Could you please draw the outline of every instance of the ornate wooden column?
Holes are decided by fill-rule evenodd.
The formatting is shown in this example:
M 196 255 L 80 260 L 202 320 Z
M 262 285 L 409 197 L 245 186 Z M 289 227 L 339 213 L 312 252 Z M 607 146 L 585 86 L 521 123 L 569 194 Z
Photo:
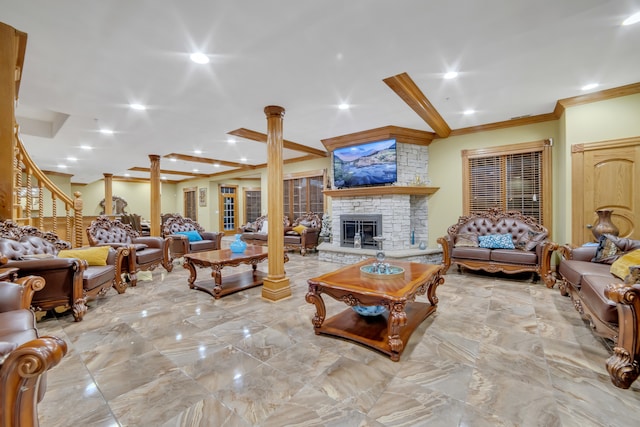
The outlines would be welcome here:
M 268 274 L 263 283 L 262 297 L 271 301 L 275 301 L 292 296 L 289 280 L 285 275 L 284 266 L 284 240 L 283 209 L 283 140 L 282 127 L 284 108 L 277 106 L 268 106 L 264 109 L 267 119 L 267 178 L 268 200 L 268 249 L 269 253 L 268 264 Z
M 105 197 L 105 215 L 109 216 L 113 215 L 113 206 L 112 199 L 113 201 L 112 186 L 112 180 L 113 174 L 107 173 L 103 173 L 104 179 L 104 183 L 105 191 L 104 189 Z
M 150 187 L 151 191 L 150 198 L 150 236 L 160 236 L 161 224 L 161 204 L 160 159 L 160 155 L 149 155 L 151 163 L 150 170 Z

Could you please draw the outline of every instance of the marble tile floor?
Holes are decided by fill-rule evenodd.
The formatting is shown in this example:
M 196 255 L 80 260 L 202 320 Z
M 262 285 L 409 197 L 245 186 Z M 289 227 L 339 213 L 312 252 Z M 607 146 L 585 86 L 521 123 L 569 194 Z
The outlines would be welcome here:
M 171 274 L 160 268 L 120 296 L 113 290 L 92 303 L 83 321 L 75 323 L 71 315 L 48 316 L 37 324 L 42 335 L 56 335 L 68 341 L 69 353 L 49 374 L 47 392 L 39 407 L 40 426 L 337 426 L 635 426 L 640 424 L 640 384 L 624 391 L 612 386 L 604 365 L 609 354 L 604 342 L 594 336 L 565 296 L 525 277 L 483 275 L 451 269 L 438 289 L 439 307 L 413 334 L 399 362 L 392 362 L 385 355 L 343 340 L 314 334 L 311 322 L 316 307 L 306 302 L 307 279 L 336 269 L 339 265 L 318 261 L 317 255 L 290 254 L 290 262 L 285 265 L 293 293 L 291 298 L 274 303 L 262 299 L 259 287 L 216 299 L 187 287 L 188 272 L 178 265 Z M 325 296 L 328 317 L 346 306 Z M 258 267 L 266 271 L 267 262 Z

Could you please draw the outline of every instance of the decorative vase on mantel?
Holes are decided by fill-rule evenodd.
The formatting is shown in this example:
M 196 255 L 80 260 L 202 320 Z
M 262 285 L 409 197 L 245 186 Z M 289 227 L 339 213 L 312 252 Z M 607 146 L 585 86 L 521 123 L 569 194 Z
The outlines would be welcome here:
M 231 252 L 236 253 L 243 253 L 247 247 L 247 243 L 241 239 L 242 234 L 235 234 L 235 240 L 230 243 L 230 246 Z
M 592 232 L 597 242 L 602 234 L 610 234 L 616 236 L 619 234 L 619 230 L 612 221 L 611 216 L 614 210 L 610 209 L 601 209 L 596 211 L 598 218 L 595 225 L 592 228 Z

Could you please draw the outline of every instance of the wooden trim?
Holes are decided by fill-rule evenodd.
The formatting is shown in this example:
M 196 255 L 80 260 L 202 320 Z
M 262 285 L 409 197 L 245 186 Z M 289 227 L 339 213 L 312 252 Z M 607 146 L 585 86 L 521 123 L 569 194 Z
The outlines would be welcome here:
M 439 190 L 439 187 L 413 186 L 380 186 L 378 187 L 363 187 L 343 189 L 324 190 L 323 194 L 333 197 L 354 197 L 363 196 L 386 195 L 430 195 Z
M 382 80 L 419 115 L 435 132 L 439 137 L 446 138 L 451 132 L 450 127 L 407 73 L 405 72 Z
M 58 176 L 62 177 L 69 178 L 69 179 L 75 175 L 72 174 L 64 173 L 56 171 L 44 170 L 41 171 L 48 176 Z
M 380 141 L 387 139 L 395 139 L 396 142 L 427 146 L 431 143 L 436 135 L 432 132 L 394 126 L 386 126 L 368 130 L 340 136 L 321 140 L 326 149 L 331 152 L 338 148 L 346 147 L 368 142 Z
M 326 173 L 326 169 L 321 169 L 319 170 L 306 171 L 300 172 L 290 173 L 283 175 L 283 179 L 286 180 L 302 178 L 308 178 L 321 176 L 324 178 Z
M 457 136 L 474 133 L 489 131 L 534 124 L 557 120 L 558 118 L 553 112 L 544 114 L 507 120 L 499 122 L 452 130 L 449 136 Z
M 327 157 L 328 153 L 324 151 L 286 140 L 283 140 L 283 148 L 307 153 L 316 157 Z M 262 133 L 244 128 L 241 128 L 228 132 L 228 134 L 259 142 L 266 143 L 267 141 L 267 135 Z
M 584 150 L 577 152 L 573 152 L 571 156 L 571 203 L 570 211 L 571 225 L 571 242 L 577 242 L 582 241 L 583 235 L 582 225 L 585 224 L 584 211 Z
M 640 82 L 591 93 L 574 97 L 558 100 L 553 114 L 559 119 L 566 109 L 566 108 L 615 98 L 625 96 L 636 94 L 640 93 Z
M 240 225 L 239 208 L 239 197 L 241 197 L 238 190 L 239 186 L 235 184 L 228 184 L 220 183 L 218 186 L 218 207 L 219 213 L 218 217 L 219 223 L 219 230 L 226 235 L 231 235 L 236 234 L 238 229 Z M 233 230 L 225 230 L 224 227 L 224 197 L 233 197 L 234 201 L 234 218 L 235 226 Z M 222 188 L 230 188 L 234 189 L 234 193 L 222 193 Z
M 550 140 L 539 140 L 539 141 L 511 144 L 471 150 L 461 150 L 462 156 L 466 156 L 469 158 L 477 158 L 498 155 L 505 155 L 525 153 L 533 151 L 542 151 L 546 146 L 550 146 Z
M 640 142 L 640 137 L 633 137 L 629 138 L 626 138 L 611 140 L 597 142 L 577 144 L 571 145 L 572 153 L 597 150 L 612 148 L 619 148 L 629 146 L 637 146 Z

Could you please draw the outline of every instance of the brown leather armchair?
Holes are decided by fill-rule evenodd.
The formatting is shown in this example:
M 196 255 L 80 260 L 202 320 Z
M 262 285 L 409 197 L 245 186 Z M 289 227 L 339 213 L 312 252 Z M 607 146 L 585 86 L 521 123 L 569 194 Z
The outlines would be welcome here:
M 166 217 L 163 223 L 162 232 L 163 236 L 169 236 L 173 239 L 170 249 L 171 260 L 175 259 L 190 253 L 221 249 L 221 240 L 224 234 L 221 232 L 208 232 L 195 221 L 190 218 L 186 218 L 178 214 L 171 214 Z M 195 239 L 183 234 L 176 233 L 185 233 L 195 235 Z
M 18 279 L 14 282 L 0 281 L 0 361 L 0 402 L 0 426 L 38 426 L 37 403 L 43 399 L 46 388 L 46 372 L 58 364 L 67 352 L 67 343 L 61 339 L 51 336 L 39 337 L 34 313 L 29 309 L 34 292 L 42 290 L 46 282 L 40 277 L 31 276 Z
M 137 271 L 153 271 L 158 265 L 162 265 L 170 273 L 174 267 L 170 261 L 169 250 L 172 240 L 171 236 L 164 238 L 148 236 L 143 238 L 129 225 L 117 220 L 112 220 L 106 216 L 99 216 L 86 230 L 88 239 L 91 246 L 101 246 L 108 245 L 114 248 L 127 248 L 129 253 L 122 265 L 122 272 L 126 272 L 131 286 L 137 286 Z

